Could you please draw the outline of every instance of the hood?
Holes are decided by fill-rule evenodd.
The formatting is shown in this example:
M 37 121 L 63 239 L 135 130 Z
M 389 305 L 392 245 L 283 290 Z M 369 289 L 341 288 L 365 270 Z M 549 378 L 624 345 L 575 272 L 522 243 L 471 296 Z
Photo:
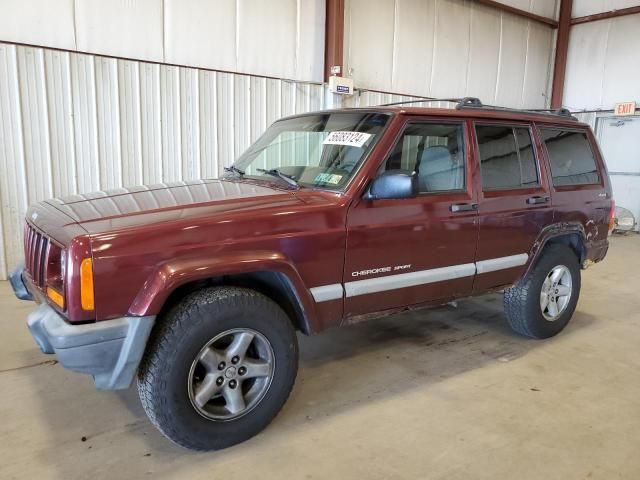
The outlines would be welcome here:
M 149 186 L 131 187 L 48 200 L 47 204 L 62 213 L 89 233 L 97 233 L 113 230 L 178 220 L 188 220 L 192 218 L 242 211 L 263 209 L 279 205 L 284 206 L 300 203 L 293 193 L 265 186 L 241 182 L 221 180 L 199 180 Z

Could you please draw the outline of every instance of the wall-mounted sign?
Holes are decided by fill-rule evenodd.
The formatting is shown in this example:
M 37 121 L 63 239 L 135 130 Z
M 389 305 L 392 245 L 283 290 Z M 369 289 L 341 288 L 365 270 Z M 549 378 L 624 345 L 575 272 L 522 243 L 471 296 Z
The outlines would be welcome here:
M 333 93 L 347 95 L 353 95 L 354 83 L 352 78 L 348 78 L 336 76 L 333 75 L 329 77 L 329 91 Z
M 636 108 L 636 102 L 624 102 L 622 103 L 616 103 L 614 109 L 615 115 L 620 116 L 634 115 Z

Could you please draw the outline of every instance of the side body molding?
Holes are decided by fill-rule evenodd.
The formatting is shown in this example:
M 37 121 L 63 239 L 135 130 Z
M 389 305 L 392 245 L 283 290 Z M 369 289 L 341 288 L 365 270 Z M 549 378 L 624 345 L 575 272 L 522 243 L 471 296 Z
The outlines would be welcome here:
M 277 273 L 284 276 L 296 297 L 305 322 L 312 327 L 317 324 L 313 299 L 295 267 L 287 257 L 280 252 L 268 251 L 252 251 L 250 252 L 236 252 L 214 258 L 208 257 L 198 257 L 171 260 L 161 265 L 152 273 L 136 296 L 129 310 L 129 314 L 137 316 L 157 315 L 172 292 L 180 286 L 196 281 L 230 275 L 265 272 Z

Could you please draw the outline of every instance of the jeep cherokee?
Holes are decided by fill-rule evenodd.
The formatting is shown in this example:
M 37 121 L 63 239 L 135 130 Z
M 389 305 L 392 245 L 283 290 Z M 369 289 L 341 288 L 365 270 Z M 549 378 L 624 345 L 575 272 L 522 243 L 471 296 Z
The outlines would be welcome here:
M 28 317 L 28 327 L 43 353 L 54 354 L 65 368 L 92 375 L 98 389 L 127 389 L 136 377 L 141 401 L 151 421 L 169 439 L 189 449 L 217 450 L 241 442 L 260 432 L 279 412 L 294 385 L 298 362 L 297 330 L 308 334 L 409 308 L 442 305 L 459 298 L 504 290 L 505 317 L 515 332 L 538 339 L 554 336 L 567 325 L 577 305 L 582 268 L 605 257 L 614 209 L 606 167 L 591 130 L 565 112 L 545 113 L 484 107 L 477 99 L 462 99 L 455 110 L 398 106 L 335 110 L 293 116 L 275 122 L 220 178 L 114 190 L 45 201 L 29 208 L 24 232 L 25 262 L 10 277 L 17 296 L 40 304 Z

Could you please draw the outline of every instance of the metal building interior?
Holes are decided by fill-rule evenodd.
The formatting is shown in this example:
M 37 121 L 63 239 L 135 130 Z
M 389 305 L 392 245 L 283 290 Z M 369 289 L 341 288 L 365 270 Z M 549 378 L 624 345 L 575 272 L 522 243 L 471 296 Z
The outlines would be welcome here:
M 0 0 L 0 309 L 4 312 L 0 353 L 1 478 L 246 478 L 255 474 L 267 478 L 515 478 L 636 479 L 640 474 L 636 445 L 640 442 L 636 342 L 640 320 L 636 291 L 640 253 L 637 232 L 640 215 L 640 115 L 634 112 L 640 97 L 640 6 L 639 0 L 121 0 Z M 505 327 L 499 295 L 462 300 L 457 306 L 401 314 L 308 337 L 300 336 L 300 372 L 289 402 L 267 431 L 241 445 L 215 453 L 191 453 L 172 445 L 151 427 L 134 391 L 98 392 L 86 377 L 68 372 L 42 356 L 24 326 L 30 306 L 16 299 L 6 278 L 23 257 L 23 224 L 28 206 L 45 199 L 126 187 L 217 177 L 276 120 L 287 115 L 331 108 L 372 106 L 392 102 L 476 96 L 487 104 L 520 109 L 567 109 L 593 128 L 607 164 L 617 206 L 630 223 L 627 236 L 613 235 L 607 261 L 584 271 L 581 301 L 567 333 L 543 343 L 516 337 Z M 353 82 L 348 95 L 337 93 L 330 82 L 333 75 Z M 429 106 L 452 107 L 448 102 L 429 102 Z

